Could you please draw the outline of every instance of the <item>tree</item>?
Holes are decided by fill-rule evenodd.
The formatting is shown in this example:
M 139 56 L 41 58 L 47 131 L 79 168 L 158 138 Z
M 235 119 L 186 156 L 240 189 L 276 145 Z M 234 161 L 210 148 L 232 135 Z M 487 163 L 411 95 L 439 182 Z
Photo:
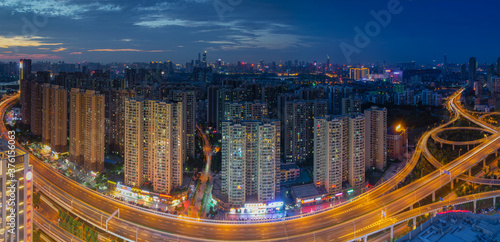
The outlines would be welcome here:
M 40 202 L 41 198 L 41 193 L 39 193 L 33 192 L 33 206 L 35 207 L 39 207 Z

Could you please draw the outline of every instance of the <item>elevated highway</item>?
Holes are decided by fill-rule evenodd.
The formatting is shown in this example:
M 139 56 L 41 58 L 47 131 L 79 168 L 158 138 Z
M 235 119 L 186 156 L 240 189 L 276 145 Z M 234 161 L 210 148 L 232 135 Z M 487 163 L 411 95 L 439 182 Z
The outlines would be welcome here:
M 450 175 L 445 175 L 439 171 L 435 171 L 428 175 L 406 186 L 391 192 L 411 171 L 419 160 L 420 156 L 427 145 L 427 141 L 433 132 L 448 125 L 448 122 L 424 134 L 417 145 L 414 155 L 402 171 L 389 180 L 350 202 L 341 206 L 314 214 L 299 216 L 278 220 L 259 222 L 240 222 L 199 220 L 191 218 L 183 218 L 144 210 L 124 204 L 82 186 L 58 173 L 32 155 L 30 159 L 36 173 L 35 186 L 46 193 L 51 194 L 58 204 L 66 207 L 75 214 L 87 219 L 97 226 L 103 228 L 102 220 L 120 208 L 120 218 L 112 219 L 108 225 L 108 231 L 116 235 L 130 240 L 149 241 L 166 241 L 170 240 L 193 241 L 248 241 L 265 240 L 278 241 L 282 240 L 299 241 L 318 239 L 341 241 L 350 239 L 343 236 L 352 231 L 359 236 L 367 232 L 360 228 L 379 226 L 380 213 L 384 210 L 387 216 L 393 216 L 411 206 L 460 175 L 480 160 L 495 151 L 500 145 L 500 134 L 494 133 L 488 140 L 442 168 L 449 171 Z M 16 101 L 14 97 L 0 103 L 0 110 L 3 116 L 5 109 Z M 0 128 L 5 136 L 6 127 L 2 124 Z M 455 118 L 459 115 L 457 110 Z

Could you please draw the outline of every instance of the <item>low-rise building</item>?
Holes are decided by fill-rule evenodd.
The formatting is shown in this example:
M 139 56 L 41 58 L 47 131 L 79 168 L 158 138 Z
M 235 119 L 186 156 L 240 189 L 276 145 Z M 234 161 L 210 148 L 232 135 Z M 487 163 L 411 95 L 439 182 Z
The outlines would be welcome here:
M 280 173 L 281 175 L 280 182 L 283 183 L 298 180 L 300 177 L 300 168 L 294 163 L 286 163 L 280 165 Z
M 389 160 L 403 160 L 406 150 L 408 144 L 407 140 L 408 138 L 408 134 L 407 129 L 404 128 L 400 125 L 396 126 L 394 126 L 390 127 L 387 131 L 387 156 Z

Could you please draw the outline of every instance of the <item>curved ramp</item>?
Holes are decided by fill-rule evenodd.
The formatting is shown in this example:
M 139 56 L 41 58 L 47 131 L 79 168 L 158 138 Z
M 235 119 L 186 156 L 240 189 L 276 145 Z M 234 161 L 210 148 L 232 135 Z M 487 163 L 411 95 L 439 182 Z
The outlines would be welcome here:
M 490 134 L 492 133 L 488 130 L 483 128 L 475 127 L 448 127 L 450 128 L 445 128 L 441 129 L 438 131 L 434 132 L 431 136 L 435 141 L 442 144 L 455 145 L 475 145 L 480 144 L 486 141 L 487 139 L 488 138 L 477 139 L 479 140 L 465 141 L 452 141 L 443 139 L 439 137 L 439 134 L 447 131 L 462 130 L 475 130 L 485 132 L 486 132 Z

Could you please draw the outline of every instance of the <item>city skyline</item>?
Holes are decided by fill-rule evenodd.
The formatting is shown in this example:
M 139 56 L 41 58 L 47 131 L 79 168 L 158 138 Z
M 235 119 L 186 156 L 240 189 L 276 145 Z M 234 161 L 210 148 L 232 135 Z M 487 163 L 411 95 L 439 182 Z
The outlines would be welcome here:
M 326 62 L 327 54 L 333 64 L 380 63 L 390 63 L 415 61 L 423 64 L 442 63 L 445 53 L 449 63 L 466 63 L 469 56 L 477 56 L 478 63 L 495 62 L 499 47 L 493 43 L 499 35 L 482 23 L 499 24 L 498 19 L 494 18 L 496 1 L 483 1 L 483 6 L 471 1 L 457 3 L 448 1 L 435 2 L 425 1 L 376 1 L 363 4 L 339 2 L 321 2 L 313 4 L 294 2 L 235 1 L 230 3 L 222 0 L 212 1 L 196 0 L 183 1 L 113 2 L 92 1 L 83 3 L 51 0 L 42 2 L 28 0 L 24 1 L 11 1 L 0 3 L 0 10 L 5 27 L 0 32 L 0 60 L 14 60 L 22 58 L 74 62 L 162 61 L 171 60 L 177 63 L 184 63 L 196 58 L 199 52 L 210 51 L 209 62 L 214 62 L 219 58 L 227 62 L 245 61 L 258 63 L 262 58 L 265 62 L 295 60 Z M 380 16 L 378 28 L 372 26 L 372 34 L 368 33 L 369 42 L 358 46 L 353 39 L 357 36 L 356 27 L 365 32 L 365 27 L 378 20 L 375 15 Z M 381 13 L 393 10 L 389 20 Z M 351 54 L 342 53 L 350 50 L 355 52 Z M 481 37 L 480 32 L 487 36 Z

